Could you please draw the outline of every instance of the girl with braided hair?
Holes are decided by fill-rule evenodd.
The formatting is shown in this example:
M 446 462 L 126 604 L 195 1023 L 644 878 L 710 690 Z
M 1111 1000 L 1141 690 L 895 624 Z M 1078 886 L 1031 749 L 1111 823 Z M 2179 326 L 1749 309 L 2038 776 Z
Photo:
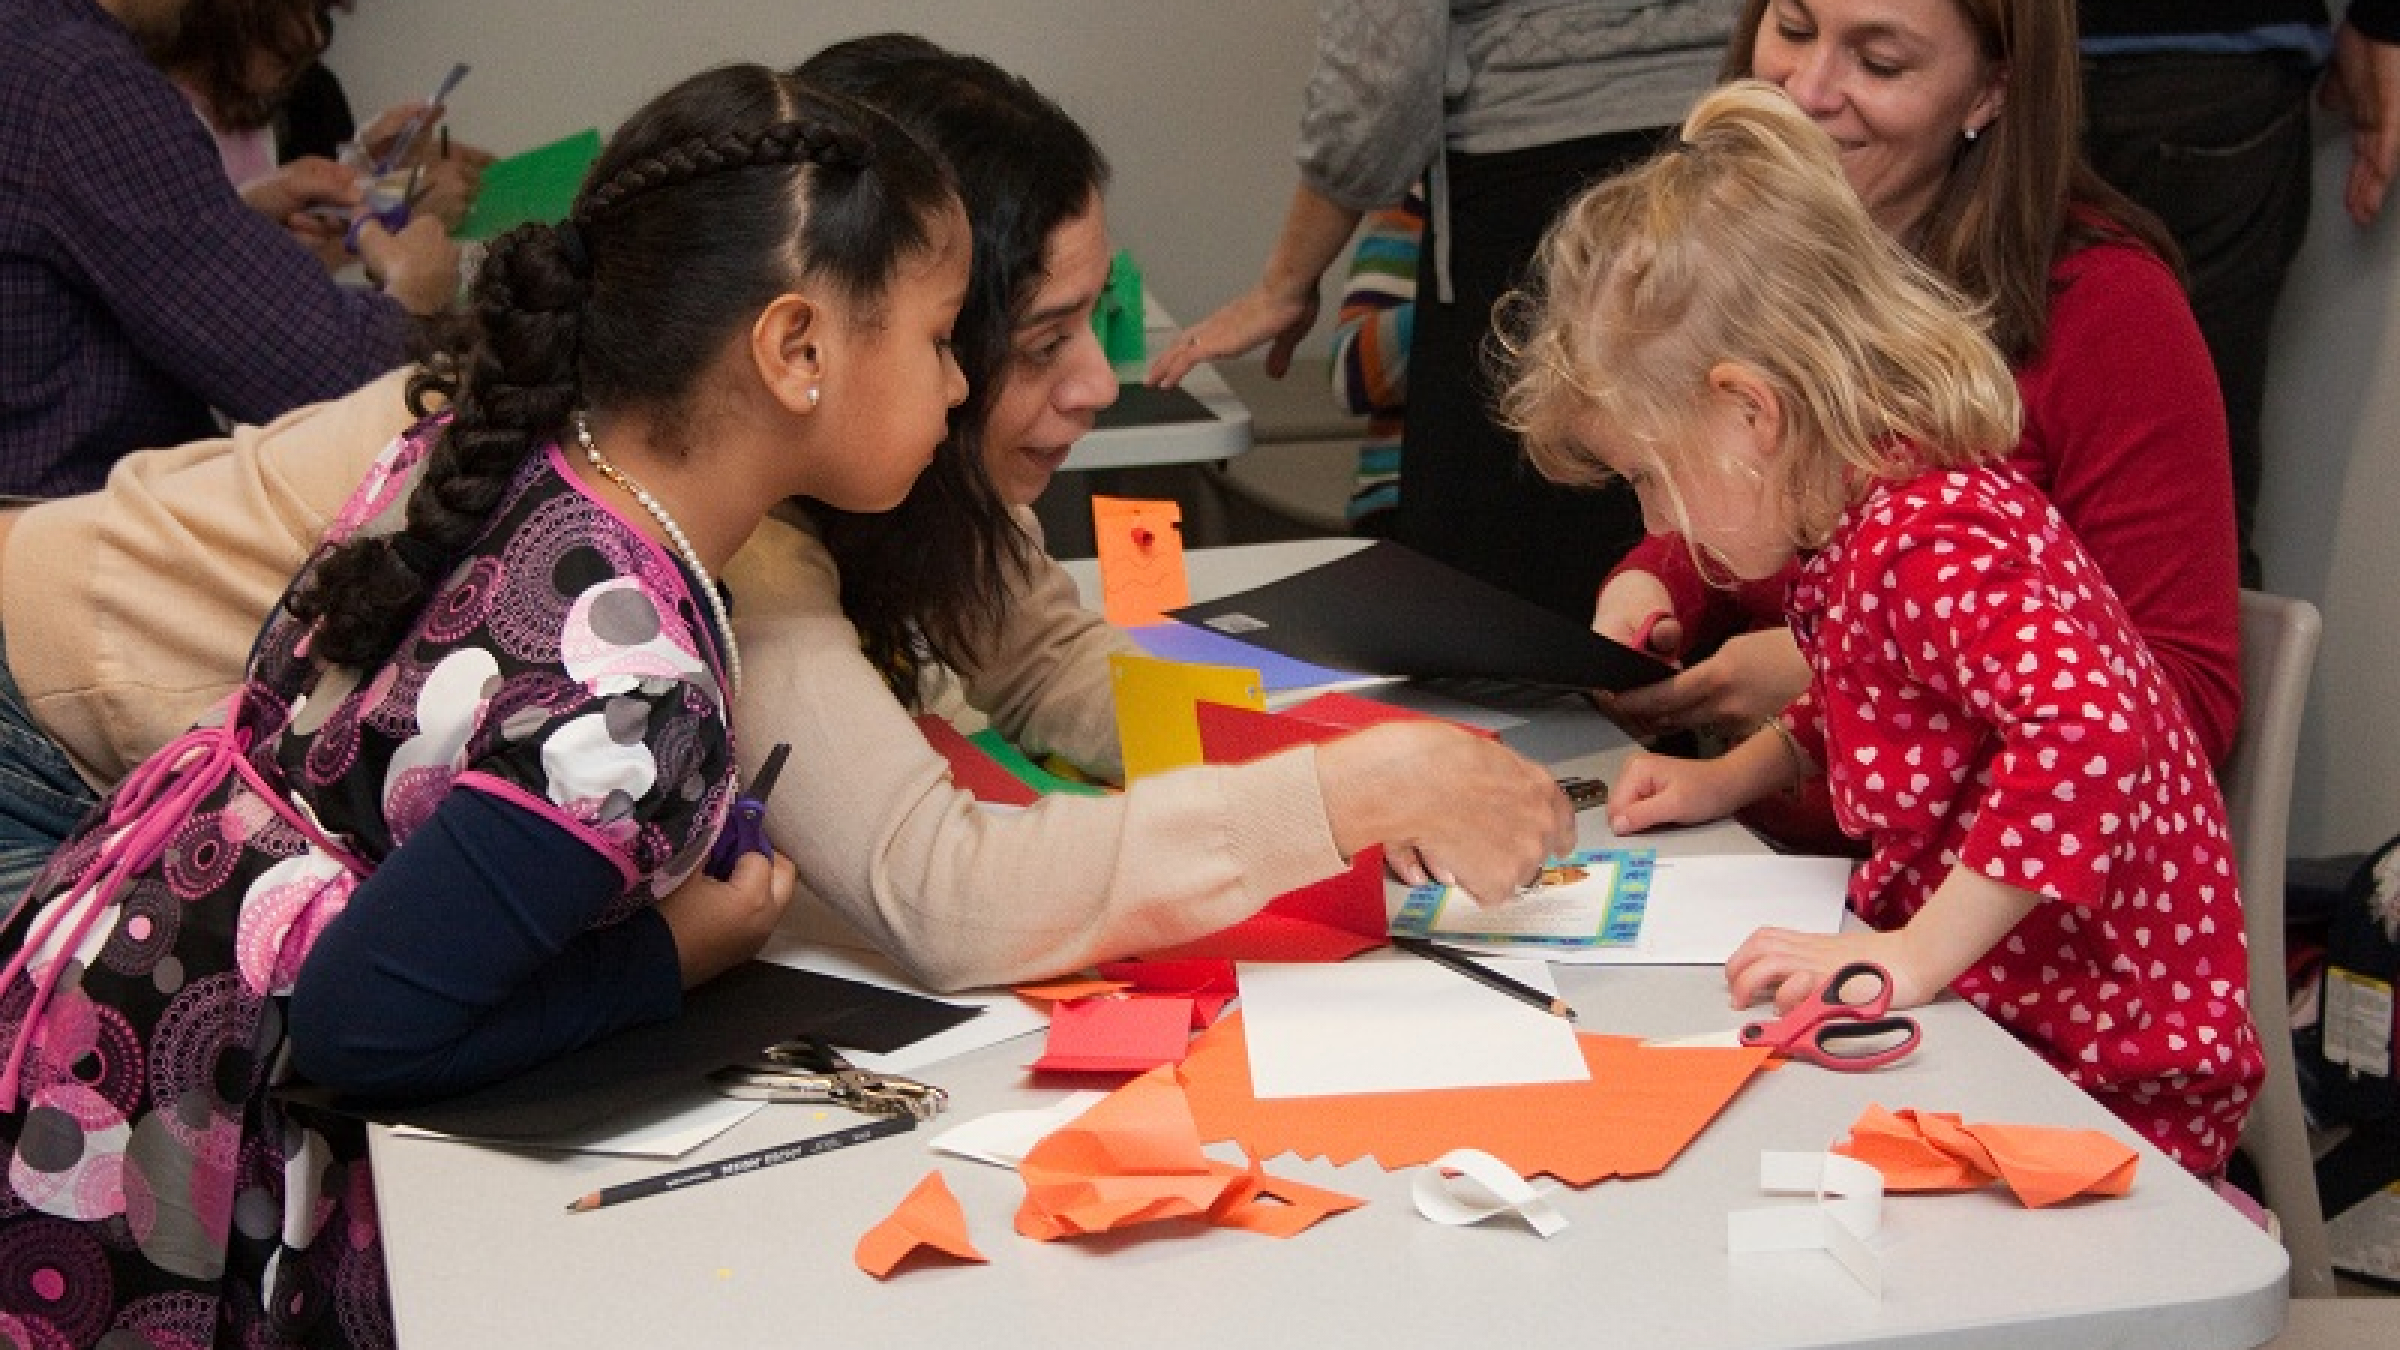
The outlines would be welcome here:
M 723 882 L 698 874 L 735 790 L 729 710 L 743 667 L 715 576 L 774 503 L 798 494 L 860 512 L 894 506 L 930 460 L 966 383 L 948 347 L 970 257 L 963 214 L 947 171 L 887 118 L 760 66 L 695 76 L 633 115 L 593 167 L 568 224 L 525 227 L 497 241 L 476 282 L 469 335 L 418 373 L 415 393 L 448 403 L 385 450 L 259 637 L 243 684 L 216 714 L 138 767 L 68 841 L 0 928 L 0 1339 L 29 1344 L 390 1345 L 393 1341 L 362 1126 L 273 1091 L 300 1082 L 362 1097 L 437 1096 L 490 1082 L 624 1027 L 672 1016 L 687 989 L 755 953 L 792 893 L 788 861 L 746 855 Z

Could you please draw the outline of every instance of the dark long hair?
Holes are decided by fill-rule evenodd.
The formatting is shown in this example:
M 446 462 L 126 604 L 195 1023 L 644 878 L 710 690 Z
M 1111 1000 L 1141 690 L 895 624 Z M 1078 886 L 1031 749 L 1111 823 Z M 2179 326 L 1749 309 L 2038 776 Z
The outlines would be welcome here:
M 1985 60 L 2007 65 L 2007 87 L 2000 114 L 1975 141 L 1962 143 L 1915 246 L 1920 259 L 1992 314 L 1992 337 L 2013 364 L 2021 365 L 2039 351 L 2046 335 L 2053 264 L 2079 249 L 2103 241 L 2130 242 L 2147 248 L 2178 270 L 2181 254 L 2156 218 L 2099 178 L 2080 150 L 2082 95 L 2073 0 L 1950 0 L 1975 36 Z M 1771 0 L 1748 0 L 1736 24 L 1720 73 L 1726 79 L 1751 76 L 1760 24 Z
M 957 201 L 945 167 L 886 116 L 760 65 L 709 70 L 662 95 L 629 118 L 592 167 L 565 225 L 523 225 L 495 241 L 474 282 L 467 335 L 419 369 L 411 399 L 446 398 L 453 408 L 395 535 L 358 538 L 327 553 L 290 603 L 295 614 L 318 622 L 314 652 L 338 664 L 367 664 L 387 654 L 446 575 L 475 544 L 522 463 L 561 435 L 577 407 L 644 408 L 675 424 L 723 346 L 775 297 L 806 282 L 852 299 L 872 321 L 897 271 L 932 250 L 934 222 Z
M 984 463 L 985 420 L 1012 367 L 1014 331 L 1044 281 L 1047 245 L 1056 229 L 1084 212 L 1106 185 L 1109 169 L 1097 147 L 1073 120 L 1029 83 L 978 57 L 956 54 L 912 34 L 884 34 L 835 43 L 797 68 L 800 78 L 858 99 L 891 116 L 949 162 L 967 210 L 973 247 L 970 283 L 952 338 L 971 392 L 949 416 L 950 435 L 899 508 L 863 516 L 812 503 L 807 506 L 840 570 L 843 608 L 861 634 L 864 649 L 901 701 L 914 707 L 925 665 L 969 665 L 1003 617 L 1009 585 L 1035 563 L 1038 552 L 992 487 Z
M 176 33 L 148 52 L 153 62 L 190 88 L 206 108 L 211 124 L 224 131 L 247 131 L 268 125 L 299 74 L 319 56 L 330 33 L 321 21 L 320 0 L 189 0 Z M 271 59 L 280 77 L 276 88 L 260 89 L 253 86 L 253 60 L 260 55 Z

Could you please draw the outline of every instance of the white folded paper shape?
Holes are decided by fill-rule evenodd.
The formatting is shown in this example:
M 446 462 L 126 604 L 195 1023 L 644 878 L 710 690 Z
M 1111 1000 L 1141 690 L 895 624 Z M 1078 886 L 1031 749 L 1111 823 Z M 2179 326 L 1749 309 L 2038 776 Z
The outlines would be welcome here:
M 1018 1166 L 1037 1143 L 1054 1131 L 1070 1123 L 1104 1099 L 1107 1094 L 1097 1091 L 1077 1091 L 1048 1107 L 996 1112 L 963 1122 L 929 1141 L 927 1146 L 933 1150 L 1012 1169 Z
M 1501 1214 L 1516 1213 L 1544 1239 L 1566 1228 L 1568 1221 L 1541 1192 L 1497 1158 L 1479 1150 L 1457 1148 L 1420 1170 L 1413 1184 L 1414 1200 L 1421 1214 L 1435 1222 L 1453 1226 L 1471 1225 Z
M 1765 1151 L 1761 1156 L 1760 1187 L 1769 1194 L 1813 1196 L 1814 1204 L 1735 1211 L 1729 1215 L 1728 1248 L 1733 1254 L 1825 1250 L 1869 1293 L 1880 1300 L 1883 1290 L 1883 1259 L 1867 1243 L 1879 1229 L 1884 1186 L 1882 1175 L 1869 1165 L 1839 1154 Z

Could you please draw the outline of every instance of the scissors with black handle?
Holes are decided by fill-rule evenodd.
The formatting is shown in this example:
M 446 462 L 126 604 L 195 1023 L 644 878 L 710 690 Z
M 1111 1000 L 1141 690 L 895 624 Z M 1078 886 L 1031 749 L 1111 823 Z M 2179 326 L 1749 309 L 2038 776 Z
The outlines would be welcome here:
M 1739 1034 L 1742 1045 L 1771 1047 L 1783 1055 L 1838 1070 L 1857 1071 L 1886 1067 L 1913 1052 L 1922 1037 L 1915 1018 L 1889 1013 L 1893 983 L 1887 969 L 1873 962 L 1857 961 L 1842 966 L 1805 1000 L 1780 1017 L 1745 1025 Z
M 704 869 L 711 878 L 721 881 L 728 879 L 735 865 L 746 852 L 772 858 L 773 851 L 763 827 L 765 805 L 791 749 L 788 744 L 779 743 L 771 751 L 747 792 L 737 797 L 711 850 Z

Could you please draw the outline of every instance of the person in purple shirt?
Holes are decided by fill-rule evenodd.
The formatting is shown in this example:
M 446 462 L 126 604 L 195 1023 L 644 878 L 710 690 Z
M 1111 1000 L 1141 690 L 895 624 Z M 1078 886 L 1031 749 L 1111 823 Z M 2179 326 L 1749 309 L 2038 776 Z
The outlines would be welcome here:
M 403 361 L 408 316 L 446 308 L 456 289 L 457 250 L 430 216 L 390 234 L 371 222 L 359 229 L 358 250 L 375 289 L 342 287 L 274 221 L 307 201 L 270 212 L 248 206 L 227 181 L 206 127 L 144 51 L 174 33 L 189 0 L 0 0 L 0 314 L 0 496 L 48 497 L 95 489 L 118 457 L 136 448 L 182 442 L 214 433 L 212 410 L 247 423 L 346 392 Z

